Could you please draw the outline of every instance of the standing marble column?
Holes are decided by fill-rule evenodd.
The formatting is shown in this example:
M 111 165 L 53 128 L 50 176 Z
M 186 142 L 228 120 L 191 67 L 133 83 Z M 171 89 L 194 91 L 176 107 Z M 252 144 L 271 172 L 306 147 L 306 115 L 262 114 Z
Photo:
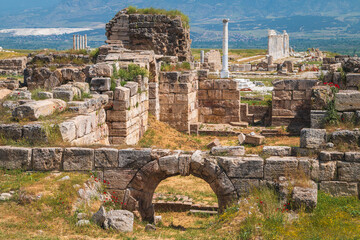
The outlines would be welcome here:
M 76 46 L 75 35 L 73 35 L 73 50 L 76 50 Z
M 84 37 L 85 39 L 85 49 L 87 49 L 87 37 L 86 33 Z
M 77 50 L 81 49 L 80 48 L 80 37 L 81 36 L 77 35 Z
M 223 62 L 222 66 L 221 75 L 220 73 L 221 78 L 229 78 L 228 62 L 228 25 L 229 19 L 224 19 L 223 22 L 223 60 L 222 58 Z
M 204 62 L 204 50 L 201 50 L 200 53 L 200 61 L 202 65 Z

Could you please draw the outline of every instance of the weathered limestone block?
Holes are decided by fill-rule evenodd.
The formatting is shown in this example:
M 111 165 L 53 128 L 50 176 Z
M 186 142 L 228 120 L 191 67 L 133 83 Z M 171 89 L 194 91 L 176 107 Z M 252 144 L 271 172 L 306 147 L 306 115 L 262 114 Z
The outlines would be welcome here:
M 314 110 L 325 110 L 329 101 L 333 99 L 333 95 L 329 85 L 324 85 L 320 86 L 316 86 L 311 89 L 311 109 Z
M 282 157 L 284 158 L 278 157 L 271 157 L 265 160 L 264 173 L 264 179 L 269 180 L 277 179 L 281 176 L 290 175 L 288 174 L 294 173 L 297 171 L 298 165 L 298 160 L 294 157 Z
M 263 174 L 264 160 L 258 156 L 256 157 L 243 157 L 239 158 L 231 157 L 218 157 L 218 162 L 220 166 L 224 169 L 227 175 L 231 178 L 263 178 Z
M 298 187 L 294 187 L 292 194 L 292 199 L 294 202 L 295 208 L 300 209 L 302 205 L 303 206 L 308 210 L 312 210 L 316 207 L 317 203 L 317 195 L 318 191 L 317 188 L 310 188 Z
M 100 77 L 111 77 L 113 73 L 113 66 L 109 64 L 103 63 L 98 63 L 98 64 L 87 66 L 85 70 L 86 75 L 91 78 Z
M 133 179 L 138 170 L 130 170 L 124 169 L 121 169 L 117 170 L 104 170 L 104 180 L 109 182 L 109 187 L 111 188 L 122 189 L 122 190 L 126 189 L 131 180 Z
M 258 188 L 260 185 L 260 180 L 258 179 L 245 179 L 235 178 L 231 178 L 231 180 L 239 196 L 242 197 L 248 195 L 254 188 Z
M 76 96 L 81 97 L 81 91 L 79 88 L 75 87 L 70 84 L 66 84 L 68 85 L 63 85 L 59 87 L 56 87 L 53 91 L 53 98 L 60 99 L 61 99 L 65 101 L 73 101 L 73 98 Z
M 335 180 L 336 176 L 336 170 L 337 162 L 335 161 L 331 161 L 327 162 L 319 162 L 319 180 L 322 181 L 328 181 Z
M 22 138 L 32 142 L 46 142 L 48 141 L 48 137 L 46 136 L 45 129 L 39 124 L 30 124 L 28 125 L 24 125 L 22 129 Z
M 134 215 L 132 212 L 125 210 L 112 210 L 106 213 L 106 218 L 104 223 L 105 229 L 110 228 L 114 229 L 121 232 L 132 232 L 133 230 L 134 219 Z
M 218 164 L 216 159 L 211 157 L 206 157 L 204 160 L 203 166 L 201 168 L 201 174 L 199 175 L 194 175 L 201 178 L 207 182 L 210 183 L 214 181 L 222 172 L 223 171 Z
M 300 137 L 300 147 L 303 148 L 317 149 L 318 148 L 322 145 L 326 143 L 326 130 L 324 129 L 315 129 L 305 128 L 301 130 Z
M 245 155 L 245 148 L 242 146 L 216 146 L 218 147 L 213 147 L 211 150 L 211 154 L 217 156 L 241 156 Z
M 68 148 L 64 150 L 63 159 L 63 169 L 66 171 L 88 171 L 93 170 L 94 164 L 94 150 L 92 149 L 80 148 Z
M 179 156 L 179 171 L 181 176 L 189 176 L 190 174 L 190 167 L 191 155 L 185 154 Z
M 93 91 L 99 91 L 103 92 L 105 91 L 109 91 L 111 86 L 111 79 L 109 78 L 94 78 L 91 80 L 90 87 L 91 85 L 90 90 Z
M 13 170 L 18 169 L 27 170 L 31 170 L 31 161 L 32 149 L 28 148 L 24 148 L 12 147 L 4 146 L 6 147 L 0 147 L 0 168 L 8 169 Z
M 340 92 L 336 94 L 335 103 L 335 107 L 337 111 L 350 111 L 359 110 L 360 108 L 360 93 L 359 91 L 349 90 L 341 90 Z
M 13 91 L 10 95 L 11 98 L 18 99 L 28 99 L 28 100 L 32 99 L 31 96 L 31 92 L 30 92 L 26 90 L 17 90 Z
M 356 162 L 338 162 L 338 178 L 340 181 L 353 182 L 360 182 L 360 163 Z
M 39 99 L 52 99 L 53 97 L 53 93 L 49 92 L 38 92 L 38 94 L 37 94 Z
M 337 181 L 324 181 L 319 184 L 319 188 L 320 190 L 333 195 L 336 196 L 358 196 L 358 184 L 356 183 L 352 183 Z
M 197 150 L 192 154 L 190 164 L 190 171 L 191 173 L 199 176 L 200 175 L 205 162 L 205 153 L 199 150 Z
M 345 161 L 348 162 L 360 162 L 360 152 L 346 152 L 345 155 Z
M 130 98 L 130 89 L 125 87 L 116 87 L 115 89 L 114 96 L 114 100 L 123 101 L 128 101 Z
M 33 170 L 38 171 L 46 171 L 61 170 L 61 164 L 63 149 L 59 148 L 34 148 L 32 152 Z
M 118 167 L 119 162 L 118 161 L 119 154 L 117 149 L 105 148 L 95 149 L 95 167 Z
M 138 83 L 136 82 L 129 82 L 131 81 L 127 82 L 125 86 L 123 87 L 130 89 L 130 97 L 131 97 L 137 94 L 138 92 Z
M 324 128 L 325 119 L 326 115 L 326 111 L 324 110 L 311 110 L 310 117 L 311 124 L 311 128 L 317 129 L 321 129 Z
M 151 161 L 151 149 L 133 150 L 135 149 L 121 149 L 123 150 L 119 150 L 119 167 L 122 168 L 128 168 L 139 169 L 149 162 Z
M 359 134 L 359 132 L 355 131 L 346 130 L 342 130 L 340 131 L 336 131 L 331 134 L 331 142 L 335 144 L 342 144 L 346 143 L 351 144 L 358 144 Z
M 347 87 L 359 87 L 360 85 L 360 74 L 358 73 L 350 73 L 346 74 L 346 83 Z
M 175 155 L 166 156 L 159 159 L 159 164 L 161 171 L 165 172 L 167 176 L 168 175 L 174 175 L 179 173 L 179 154 L 175 154 Z
M 235 191 L 235 189 L 232 183 L 225 173 L 223 171 L 221 174 L 217 176 L 215 180 L 211 183 L 210 182 L 210 186 L 217 196 L 218 195 L 226 195 L 231 193 Z
M 12 114 L 14 118 L 15 117 L 19 119 L 25 119 L 36 120 L 41 116 L 47 116 L 52 114 L 56 111 L 64 111 L 66 107 L 66 103 L 64 101 L 57 99 L 47 99 L 49 100 L 45 100 L 30 102 L 20 106 L 16 107 Z
M 270 156 L 291 156 L 291 147 L 285 146 L 264 146 L 263 149 L 263 153 Z
M 22 129 L 21 125 L 17 124 L 0 124 L 0 136 L 5 137 L 3 138 L 9 139 L 18 140 L 22 138 Z
M 0 101 L 6 98 L 8 95 L 12 93 L 12 91 L 8 89 L 0 89 Z
M 249 144 L 258 145 L 259 145 L 263 144 L 265 140 L 265 137 L 260 135 L 255 135 L 253 136 L 249 134 L 247 136 L 246 134 L 245 143 Z
M 344 154 L 343 152 L 331 151 L 321 151 L 319 155 L 319 160 L 324 161 L 343 161 L 344 159 Z
M 71 142 L 72 141 L 77 137 L 76 134 L 76 126 L 74 121 L 68 121 L 61 123 L 59 126 L 60 131 L 63 141 L 67 142 Z

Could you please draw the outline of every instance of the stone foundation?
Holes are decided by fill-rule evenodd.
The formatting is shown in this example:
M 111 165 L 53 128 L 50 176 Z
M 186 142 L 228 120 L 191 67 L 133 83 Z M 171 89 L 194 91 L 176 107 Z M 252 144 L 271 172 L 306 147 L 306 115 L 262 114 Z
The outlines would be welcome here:
M 19 57 L 17 58 L 5 59 L 1 59 L 0 62 L 0 75 L 22 75 L 26 66 L 27 61 L 27 57 Z

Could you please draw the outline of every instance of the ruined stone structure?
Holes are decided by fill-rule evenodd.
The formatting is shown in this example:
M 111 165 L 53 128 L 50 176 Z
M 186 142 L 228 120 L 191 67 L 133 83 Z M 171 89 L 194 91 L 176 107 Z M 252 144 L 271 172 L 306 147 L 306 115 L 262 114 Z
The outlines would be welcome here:
M 109 43 L 121 41 L 124 47 L 133 50 L 153 50 L 157 54 L 173 56 L 178 56 L 179 61 L 190 61 L 192 57 L 190 48 L 191 44 L 189 28 L 184 27 L 180 17 L 173 19 L 165 15 L 137 14 L 127 14 L 126 11 L 120 11 L 106 26 L 106 34 Z
M 285 30 L 284 30 L 283 34 L 277 34 L 275 30 L 269 30 L 268 33 L 268 55 L 273 57 L 273 60 L 289 57 L 290 53 L 289 38 L 289 36 Z
M 288 126 L 288 130 L 299 133 L 302 128 L 310 126 L 311 97 L 312 87 L 318 84 L 318 80 L 279 80 L 273 82 L 274 87 L 272 105 L 272 126 Z
M 199 121 L 206 123 L 221 123 L 240 122 L 240 92 L 237 87 L 237 82 L 232 80 L 218 79 L 201 79 L 199 82 L 199 89 L 198 93 L 199 105 Z
M 204 63 L 202 66 L 203 69 L 208 69 L 213 72 L 220 71 L 222 68 L 221 56 L 220 51 L 216 50 L 211 50 L 207 52 L 206 52 L 204 56 Z
M 22 75 L 26 66 L 27 61 L 27 57 L 16 57 L 18 58 L 5 59 L 1 59 L 0 62 L 0 75 Z

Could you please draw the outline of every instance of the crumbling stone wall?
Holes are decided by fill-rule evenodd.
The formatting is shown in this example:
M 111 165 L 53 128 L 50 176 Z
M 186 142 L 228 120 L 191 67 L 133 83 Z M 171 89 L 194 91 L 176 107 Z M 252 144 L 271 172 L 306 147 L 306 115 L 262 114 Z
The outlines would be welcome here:
M 222 68 L 222 62 L 221 55 L 219 50 L 213 50 L 213 49 L 205 53 L 204 58 L 203 70 L 204 69 L 208 69 L 213 72 L 216 71 L 220 71 Z
M 136 50 L 153 50 L 157 54 L 174 56 L 178 56 L 180 61 L 191 61 L 191 48 L 190 31 L 188 28 L 184 27 L 180 17 L 173 19 L 165 15 L 126 14 L 121 10 L 106 26 L 106 36 L 110 42 L 118 41 L 120 40 L 125 48 Z
M 196 72 L 161 72 L 159 86 L 160 112 L 160 120 L 167 123 L 179 131 L 184 131 L 188 132 L 190 127 L 190 123 L 194 123 L 198 121 L 197 94 L 197 86 L 198 82 Z
M 22 75 L 25 68 L 26 68 L 27 58 L 28 57 L 16 57 L 18 58 L 5 59 L 1 59 L 0 62 L 0 74 L 2 75 L 11 74 L 18 75 Z
M 109 128 L 109 139 L 111 144 L 121 144 L 136 145 L 148 128 L 148 121 L 149 99 L 148 94 L 149 88 L 147 76 L 139 79 L 139 82 L 127 82 L 126 85 L 118 87 L 115 89 L 112 107 L 107 112 L 107 121 Z
M 320 190 L 339 196 L 358 196 L 360 179 L 358 173 L 360 169 L 359 153 L 337 153 L 325 152 L 321 153 L 319 159 L 307 157 L 292 157 L 291 147 L 284 151 L 277 146 L 265 150 L 273 154 L 265 160 L 257 155 L 245 156 L 245 150 L 242 146 L 234 147 L 214 147 L 210 153 L 199 151 L 188 153 L 178 151 L 151 149 L 121 149 L 101 148 L 97 149 L 85 148 L 25 148 L 0 146 L 0 167 L 6 169 L 17 169 L 39 171 L 95 171 L 101 180 L 108 182 L 109 191 L 123 203 L 123 209 L 138 212 L 142 220 L 153 222 L 154 218 L 154 206 L 152 202 L 154 192 L 159 183 L 166 178 L 178 175 L 187 176 L 192 175 L 206 181 L 217 196 L 220 211 L 247 194 L 252 188 L 267 184 L 272 184 L 280 179 L 300 171 L 304 172 L 305 176 L 315 181 L 319 181 Z M 313 200 L 316 206 L 316 186 Z
M 240 92 L 237 87 L 237 82 L 227 79 L 208 79 L 199 79 L 198 101 L 199 103 L 199 122 L 208 123 L 221 123 L 240 122 Z
M 318 84 L 318 80 L 278 80 L 273 82 L 274 88 L 273 92 L 272 105 L 272 126 L 287 126 L 290 131 L 295 132 L 299 132 L 302 128 L 311 126 L 310 125 L 311 97 L 312 87 Z

